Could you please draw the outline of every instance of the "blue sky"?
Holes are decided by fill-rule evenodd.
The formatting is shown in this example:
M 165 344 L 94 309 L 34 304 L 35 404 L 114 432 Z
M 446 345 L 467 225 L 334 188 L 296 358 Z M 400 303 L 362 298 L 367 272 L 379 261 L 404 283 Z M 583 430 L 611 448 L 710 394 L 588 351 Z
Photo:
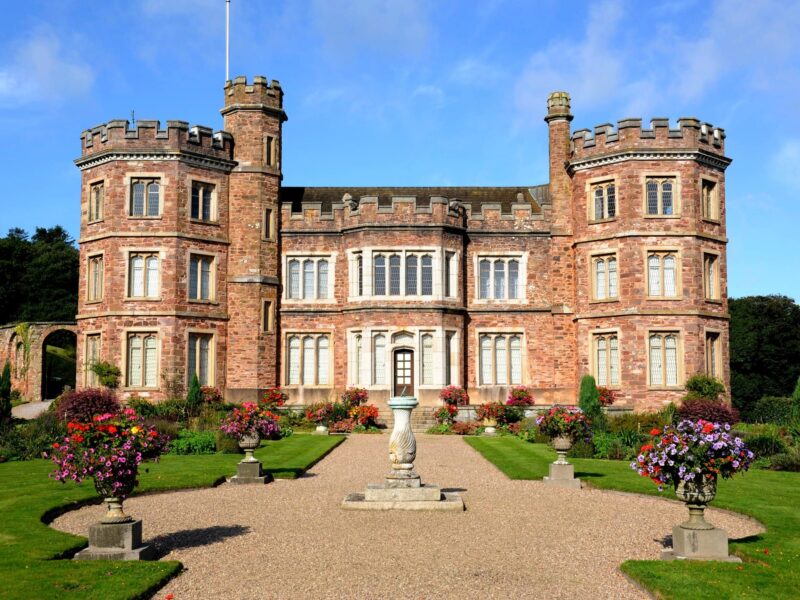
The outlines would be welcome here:
M 260 74 L 282 81 L 289 120 L 284 129 L 284 172 L 286 185 L 515 185 L 547 182 L 547 136 L 543 116 L 547 93 L 559 88 L 571 92 L 575 130 L 635 115 L 641 118 L 694 116 L 727 129 L 726 153 L 735 160 L 727 173 L 730 296 L 781 293 L 800 300 L 800 203 L 794 194 L 800 160 L 800 2 L 745 0 L 676 0 L 672 2 L 529 0 L 232 0 L 231 76 Z M 63 225 L 77 238 L 79 223 L 79 173 L 71 161 L 78 155 L 81 130 L 113 118 L 179 119 L 220 129 L 224 62 L 224 0 L 29 0 L 4 4 L 6 32 L 0 40 L 0 154 L 4 184 L 0 208 L 0 228 Z

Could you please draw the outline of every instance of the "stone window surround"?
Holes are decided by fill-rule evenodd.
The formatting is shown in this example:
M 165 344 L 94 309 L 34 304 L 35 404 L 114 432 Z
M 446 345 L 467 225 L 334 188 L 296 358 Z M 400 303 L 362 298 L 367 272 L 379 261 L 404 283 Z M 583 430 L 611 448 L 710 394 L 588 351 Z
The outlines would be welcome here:
M 271 299 L 262 299 L 261 328 L 261 333 L 273 333 L 275 326 L 275 301 Z
M 642 194 L 642 217 L 646 219 L 679 219 L 682 215 L 682 190 L 681 177 L 679 172 L 670 172 L 648 171 L 640 174 L 640 178 Z M 673 214 L 669 215 L 657 214 L 648 214 L 647 209 L 647 182 L 651 179 L 664 179 L 669 178 L 674 179 L 673 194 Z
M 221 258 L 221 254 L 190 248 L 186 252 L 185 266 L 186 280 L 186 298 L 189 303 L 200 304 L 208 304 L 215 305 L 219 304 L 217 297 L 217 283 L 218 279 L 217 274 L 218 266 Z M 194 299 L 189 297 L 190 281 L 191 260 L 193 256 L 210 257 L 212 261 L 209 286 L 210 295 L 209 299 Z M 199 274 L 198 272 L 198 291 L 200 285 Z M 159 276 L 161 273 L 161 263 L 159 263 Z M 161 277 L 158 278 L 160 283 Z
M 683 327 L 649 327 L 646 331 L 644 342 L 644 348 L 646 360 L 646 385 L 648 389 L 655 390 L 684 390 L 685 370 L 684 339 L 685 333 Z M 677 385 L 673 386 L 669 386 L 664 384 L 654 386 L 651 381 L 650 348 L 650 337 L 654 334 L 670 334 L 674 334 L 677 338 L 677 349 L 676 353 L 677 357 L 676 363 L 677 367 Z M 662 370 L 666 382 L 666 364 L 662 364 Z
M 654 246 L 645 246 L 643 250 L 644 278 L 644 295 L 646 300 L 665 301 L 675 301 L 683 299 L 682 275 L 682 250 L 676 246 L 668 246 L 664 247 Z M 650 255 L 655 253 L 658 254 L 673 254 L 675 257 L 675 296 L 663 296 L 664 289 L 662 284 L 661 295 L 655 296 L 649 295 L 649 270 L 648 259 Z M 663 281 L 663 260 L 661 270 Z
M 446 366 L 444 362 L 446 354 L 444 345 L 447 341 L 448 335 L 452 335 L 454 350 L 450 354 L 450 369 L 452 385 L 458 385 L 461 380 L 459 351 L 461 336 L 459 330 L 441 326 L 429 327 L 422 326 L 406 327 L 395 327 L 378 326 L 374 327 L 352 328 L 347 330 L 347 346 L 348 350 L 347 371 L 348 386 L 357 386 L 372 390 L 391 390 L 393 385 L 393 367 L 392 357 L 395 350 L 403 348 L 414 350 L 414 376 L 415 392 L 419 390 L 438 390 L 445 387 Z M 386 384 L 374 384 L 374 371 L 373 340 L 378 333 L 386 336 Z M 433 381 L 429 384 L 422 384 L 422 338 L 424 334 L 433 334 Z M 355 335 L 362 335 L 361 377 L 357 379 L 355 371 Z M 412 345 L 396 341 L 397 336 L 408 333 L 413 339 Z
M 166 191 L 171 182 L 165 172 L 126 172 L 123 180 L 125 192 L 125 214 L 127 219 L 142 220 L 158 220 L 163 218 L 165 203 Z M 159 180 L 159 214 L 155 216 L 135 216 L 131 215 L 132 188 L 133 181 L 137 179 L 148 179 Z M 147 200 L 145 191 L 145 205 Z
M 593 250 L 589 253 L 588 258 L 590 290 L 590 304 L 614 302 L 619 302 L 621 298 L 621 265 L 619 257 L 619 249 L 616 247 L 613 248 L 605 247 Z M 602 258 L 610 258 L 612 257 L 616 259 L 617 269 L 617 295 L 613 297 L 608 297 L 608 268 L 606 264 L 606 298 L 600 299 L 596 298 L 596 277 L 595 260 Z
M 618 390 L 622 389 L 623 373 L 621 367 L 622 347 L 623 339 L 622 330 L 617 327 L 611 327 L 609 328 L 603 328 L 593 329 L 588 331 L 589 366 L 591 374 L 598 380 L 598 371 L 596 345 L 596 341 L 599 336 L 615 335 L 617 339 L 618 349 L 618 360 L 617 369 L 619 383 L 612 385 L 609 383 L 603 386 L 613 390 Z
M 146 326 L 137 327 L 123 328 L 121 331 L 120 341 L 121 349 L 121 362 L 120 366 L 123 379 L 122 391 L 135 391 L 139 395 L 145 398 L 149 396 L 149 392 L 156 392 L 160 390 L 159 380 L 161 372 L 161 367 L 162 342 L 161 329 L 158 327 Z M 157 381 L 156 386 L 152 387 L 136 386 L 130 386 L 128 380 L 128 338 L 130 334 L 138 334 L 154 334 L 156 338 L 156 365 Z
M 217 333 L 215 329 L 187 327 L 184 332 L 184 342 L 185 358 L 186 378 L 187 390 L 191 380 L 191 376 L 188 371 L 189 359 L 188 360 L 189 344 L 189 338 L 190 334 L 210 336 L 208 366 L 209 376 L 209 383 L 204 385 L 201 381 L 201 386 L 206 385 L 213 387 L 218 387 L 217 382 L 216 356 L 217 340 Z
M 166 249 L 162 248 L 142 248 L 124 247 L 119 250 L 123 253 L 125 266 L 125 288 L 123 302 L 161 302 L 163 293 L 163 262 L 167 253 Z M 130 264 L 131 254 L 140 254 L 156 254 L 159 260 L 158 267 L 158 294 L 153 297 L 138 297 L 130 296 L 131 286 L 131 281 Z
M 721 252 L 716 249 L 705 247 L 701 247 L 701 264 L 703 287 L 703 298 L 705 302 L 722 304 L 721 260 Z M 714 271 L 714 288 L 709 295 L 706 265 L 706 256 L 714 256 L 714 262 L 713 267 Z
M 383 246 L 369 246 L 347 249 L 349 279 L 348 302 L 358 302 L 371 301 L 375 299 L 429 302 L 433 301 L 456 300 L 459 296 L 458 274 L 460 270 L 461 251 L 440 246 L 419 246 L 415 245 L 390 248 Z M 384 254 L 387 256 L 398 253 L 401 257 L 400 295 L 372 295 L 374 270 L 373 259 L 374 254 Z M 432 295 L 421 295 L 421 283 L 417 295 L 406 295 L 405 258 L 407 254 L 429 254 L 432 258 Z M 451 281 L 451 290 L 455 292 L 454 296 L 444 297 L 444 253 L 453 253 L 452 263 L 450 267 Z M 358 295 L 357 257 L 360 253 L 362 257 L 363 278 L 362 283 L 363 295 Z M 386 289 L 389 290 L 389 264 L 386 260 Z M 417 262 L 418 276 L 421 282 L 421 262 Z
M 273 133 L 264 133 L 262 143 L 262 162 L 263 166 L 271 169 L 280 170 L 280 161 L 279 142 L 280 136 Z M 268 149 L 269 139 L 271 139 L 271 155 L 268 155 Z
M 289 251 L 282 254 L 283 284 L 282 303 L 289 305 L 336 304 L 335 291 L 336 263 L 339 252 Z M 314 277 L 315 281 L 315 293 L 318 279 L 318 271 L 316 267 L 316 262 L 321 259 L 326 259 L 328 263 L 327 297 L 323 299 L 315 298 L 302 298 L 303 280 L 304 276 L 303 269 L 303 263 L 306 258 L 315 261 Z M 300 290 L 301 298 L 289 298 L 289 264 L 290 260 L 300 260 Z
M 710 375 L 708 367 L 709 367 L 709 357 L 708 353 L 709 343 L 709 334 L 716 335 L 716 345 L 717 343 L 715 362 L 716 375 L 715 378 L 723 382 L 723 367 L 722 346 L 723 330 L 710 327 L 704 327 L 703 334 L 705 371 L 707 375 Z
M 283 366 L 280 373 L 281 387 L 291 389 L 307 388 L 312 389 L 329 389 L 334 387 L 334 360 L 336 348 L 334 331 L 330 329 L 314 330 L 293 328 L 282 331 L 282 337 L 280 349 L 283 358 L 280 362 Z M 324 336 L 328 337 L 328 384 L 303 384 L 303 338 L 307 336 L 313 336 L 315 346 L 315 370 L 314 377 L 316 381 L 317 360 L 316 351 L 318 338 Z M 300 337 L 300 363 L 299 378 L 300 384 L 289 384 L 289 339 L 294 336 Z
M 86 279 L 85 304 L 97 304 L 102 302 L 105 296 L 105 268 L 106 264 L 105 255 L 105 250 L 97 250 L 99 251 L 94 251 L 87 255 L 86 262 Z M 100 287 L 100 293 L 99 297 L 92 297 L 92 274 L 91 272 L 92 262 L 95 258 L 100 258 L 102 261 L 102 267 Z
M 477 252 L 472 254 L 472 265 L 474 277 L 474 286 L 472 303 L 476 305 L 497 304 L 527 304 L 528 257 L 530 251 L 514 251 L 510 252 Z M 505 271 L 506 285 L 506 291 L 508 287 L 508 261 L 517 259 L 519 266 L 517 288 L 517 299 L 506 298 L 494 299 L 494 268 L 493 264 L 496 259 L 504 260 L 506 267 Z M 480 262 L 487 258 L 492 264 L 490 272 L 490 289 L 489 298 L 480 298 Z
M 98 340 L 98 357 L 102 357 L 102 330 L 96 329 L 98 330 L 88 330 L 84 332 L 84 344 L 83 361 L 84 387 L 96 387 L 97 382 L 92 382 L 93 376 L 96 377 L 90 370 L 90 366 L 88 361 L 89 351 L 89 337 L 96 337 Z
M 700 199 L 700 208 L 699 213 L 703 221 L 718 225 L 721 223 L 721 204 L 720 195 L 721 179 L 714 175 L 703 173 L 699 176 L 698 187 Z M 713 183 L 714 187 L 712 202 L 712 215 L 706 215 L 703 199 L 703 184 L 705 181 Z
M 279 213 L 279 210 L 277 206 L 272 205 L 268 206 L 264 206 L 262 212 L 262 241 L 272 241 L 276 240 L 276 218 Z
M 596 224 L 614 221 L 619 218 L 620 208 L 620 188 L 618 179 L 619 175 L 613 174 L 588 178 L 585 182 L 586 212 L 588 224 Z M 606 217 L 599 219 L 594 219 L 594 188 L 606 184 L 613 184 L 615 189 L 615 215 L 612 217 Z M 607 205 L 604 194 L 604 214 L 607 214 Z
M 88 199 L 86 214 L 87 218 L 87 224 L 93 224 L 103 222 L 105 215 L 105 205 L 106 193 L 108 190 L 108 179 L 105 177 L 97 177 L 86 181 L 85 188 L 85 192 Z M 94 188 L 98 183 L 102 185 L 104 190 L 103 195 L 103 203 L 100 212 L 100 217 L 91 221 L 89 217 L 91 214 L 91 205 Z
M 493 327 L 489 328 L 476 328 L 475 333 L 475 358 L 474 363 L 475 367 L 475 387 L 480 388 L 511 387 L 517 385 L 528 385 L 527 337 L 525 328 L 511 327 L 513 328 L 500 328 Z M 508 383 L 506 384 L 483 384 L 481 381 L 482 366 L 480 352 L 480 340 L 482 335 L 489 335 L 493 337 L 502 336 L 509 338 L 513 336 L 519 336 L 521 339 L 521 383 L 517 384 Z M 510 352 L 507 357 L 508 367 L 510 372 Z M 494 342 L 492 345 L 493 353 L 495 347 Z
M 194 174 L 189 174 L 186 179 L 187 185 L 187 197 L 186 212 L 189 222 L 204 225 L 219 226 L 219 190 L 223 182 L 219 180 L 206 179 L 202 177 L 195 176 Z M 193 218 L 191 215 L 193 188 L 194 183 L 212 186 L 211 199 L 211 217 L 208 221 L 201 218 Z

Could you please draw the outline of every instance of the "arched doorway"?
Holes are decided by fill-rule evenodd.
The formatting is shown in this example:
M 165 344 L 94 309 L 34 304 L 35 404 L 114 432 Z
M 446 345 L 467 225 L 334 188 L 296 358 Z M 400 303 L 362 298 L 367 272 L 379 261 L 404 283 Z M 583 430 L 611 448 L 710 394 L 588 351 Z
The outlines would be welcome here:
M 67 385 L 74 390 L 76 383 L 76 351 L 77 337 L 74 332 L 66 329 L 58 329 L 49 333 L 42 341 L 42 359 L 41 384 L 42 400 L 49 400 L 59 396 Z
M 402 396 L 414 396 L 414 367 L 413 350 L 406 348 L 401 348 L 394 351 L 393 358 L 393 396 L 397 397 Z

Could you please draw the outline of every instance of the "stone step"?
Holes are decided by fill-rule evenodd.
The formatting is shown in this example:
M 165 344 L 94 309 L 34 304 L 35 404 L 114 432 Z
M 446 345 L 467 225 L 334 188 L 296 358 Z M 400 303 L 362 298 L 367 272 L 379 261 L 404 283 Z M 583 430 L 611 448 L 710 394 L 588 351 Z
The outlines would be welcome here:
M 436 407 L 418 407 L 411 413 L 411 429 L 416 433 L 424 432 L 437 424 L 434 413 L 437 409 Z M 384 424 L 387 432 L 391 432 L 394 425 L 394 419 L 392 411 L 388 406 L 381 406 L 377 408 L 379 413 L 378 419 L 379 423 Z

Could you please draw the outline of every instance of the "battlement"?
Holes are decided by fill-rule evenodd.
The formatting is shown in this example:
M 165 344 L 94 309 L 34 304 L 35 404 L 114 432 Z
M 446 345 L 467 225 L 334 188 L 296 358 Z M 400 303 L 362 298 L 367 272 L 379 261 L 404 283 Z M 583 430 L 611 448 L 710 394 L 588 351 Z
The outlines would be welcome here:
M 187 150 L 211 155 L 220 158 L 229 159 L 232 155 L 233 137 L 225 131 L 213 131 L 211 128 L 199 125 L 190 126 L 188 122 L 176 120 L 168 120 L 163 130 L 159 120 L 138 120 L 134 128 L 130 128 L 130 122 L 126 120 L 112 120 L 82 132 L 82 156 L 110 150 L 124 148 L 157 151 L 172 151 Z
M 253 106 L 266 107 L 281 110 L 283 109 L 283 91 L 278 80 L 269 81 L 265 76 L 254 76 L 252 83 L 248 84 L 246 76 L 238 76 L 234 79 L 227 81 L 224 87 L 225 101 L 225 107 L 222 111 L 224 114 L 236 107 Z
M 652 118 L 648 129 L 642 127 L 642 118 L 629 118 L 618 121 L 616 128 L 610 123 L 597 125 L 593 130 L 583 129 L 572 132 L 571 143 L 571 154 L 574 159 L 624 150 L 637 149 L 701 149 L 717 154 L 724 155 L 724 145 L 725 133 L 723 129 L 691 117 L 678 118 L 676 128 L 671 127 L 668 118 Z

